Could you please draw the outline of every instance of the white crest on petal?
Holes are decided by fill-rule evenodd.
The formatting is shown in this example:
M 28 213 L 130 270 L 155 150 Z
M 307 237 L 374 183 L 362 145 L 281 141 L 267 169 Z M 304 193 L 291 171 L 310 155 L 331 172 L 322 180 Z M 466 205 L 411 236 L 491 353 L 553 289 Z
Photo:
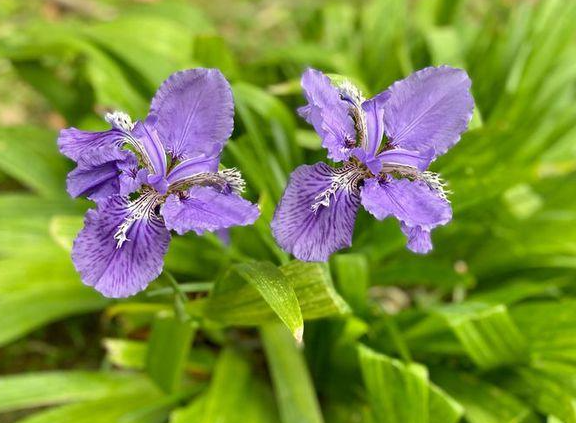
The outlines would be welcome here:
M 135 222 L 146 217 L 150 216 L 157 203 L 161 198 L 161 196 L 150 190 L 129 204 L 128 208 L 130 213 L 118 227 L 116 233 L 114 234 L 114 238 L 117 242 L 116 247 L 118 250 L 127 241 L 131 241 L 128 237 L 128 232 Z
M 231 190 L 236 193 L 240 194 L 244 192 L 246 184 L 239 171 L 235 168 L 228 168 L 230 169 L 225 169 L 218 172 L 218 173 L 228 185 Z
M 336 196 L 337 191 L 340 189 L 345 189 L 350 192 L 358 190 L 358 182 L 366 176 L 364 172 L 359 167 L 352 163 L 348 163 L 348 164 L 338 169 L 335 169 L 335 175 L 332 179 L 331 185 L 326 189 L 314 197 L 315 200 L 311 207 L 312 210 L 315 214 L 321 206 L 326 207 L 330 207 L 331 198 Z
M 427 183 L 429 187 L 433 190 L 443 199 L 450 202 L 446 195 L 452 193 L 447 188 L 446 182 L 442 180 L 441 176 L 437 173 L 429 171 L 425 171 L 420 174 L 420 178 Z
M 134 128 L 134 124 L 128 114 L 124 112 L 120 111 L 116 111 L 111 113 L 106 113 L 104 119 L 114 128 L 126 132 L 130 132 Z

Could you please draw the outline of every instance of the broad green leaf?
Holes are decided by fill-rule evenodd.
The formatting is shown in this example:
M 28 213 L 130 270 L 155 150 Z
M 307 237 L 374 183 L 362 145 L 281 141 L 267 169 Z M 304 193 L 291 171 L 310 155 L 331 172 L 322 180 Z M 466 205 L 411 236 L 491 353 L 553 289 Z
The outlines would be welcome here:
M 68 423 L 108 423 L 113 422 L 136 423 L 159 423 L 165 419 L 171 406 L 179 398 L 164 397 L 149 381 L 135 386 L 129 394 L 117 395 L 103 398 L 98 400 L 82 402 L 64 406 L 37 413 L 18 422 L 21 423 L 51 423 L 55 422 Z
M 107 353 L 106 357 L 109 362 L 114 365 L 122 368 L 140 370 L 145 368 L 147 351 L 147 343 L 140 341 L 112 338 L 107 338 L 103 340 L 103 345 Z
M 26 262 L 19 258 L 13 258 L 0 260 L 0 309 L 4 312 L 3 323 L 0 327 L 0 344 L 5 344 L 43 325 L 67 316 L 95 311 L 103 308 L 108 304 L 109 300 L 90 288 L 82 284 L 72 266 L 71 260 L 67 254 L 61 251 L 51 242 L 51 254 L 41 259 Z
M 173 393 L 179 390 L 181 385 L 186 362 L 193 338 L 197 327 L 197 323 L 192 321 L 182 321 L 170 313 L 159 313 L 154 320 L 146 354 L 146 369 L 151 378 L 167 393 Z
M 429 413 L 430 393 L 426 368 L 417 364 L 406 364 L 378 353 L 364 346 L 359 346 L 359 356 L 363 379 L 367 392 L 372 414 L 374 421 L 385 423 L 429 423 Z
M 558 302 L 537 302 L 518 305 L 512 308 L 511 313 L 519 328 L 528 340 L 531 353 L 534 358 L 569 362 L 576 363 L 576 339 L 574 335 L 574 329 L 576 325 L 576 301 L 572 300 Z
M 225 349 L 220 355 L 209 387 L 207 391 L 192 401 L 185 407 L 175 410 L 171 415 L 170 423 L 186 423 L 190 422 L 205 423 L 240 423 L 244 422 L 263 423 L 278 423 L 277 416 L 269 395 L 258 380 L 253 377 L 248 361 L 237 352 L 231 349 Z
M 515 375 L 507 380 L 505 386 L 508 390 L 525 399 L 525 401 L 542 413 L 552 415 L 567 423 L 576 423 L 576 382 L 574 366 L 561 366 L 562 373 L 558 373 L 545 368 L 539 369 L 521 368 L 516 371 Z
M 61 197 L 66 196 L 65 189 L 65 177 L 69 167 L 65 158 L 58 152 L 56 144 L 57 133 L 49 130 L 31 127 L 0 128 L 0 169 L 44 197 Z
M 294 285 L 290 279 L 274 265 L 265 262 L 261 263 L 251 263 L 239 264 L 235 268 L 239 275 L 256 288 L 270 307 L 274 311 L 287 327 L 298 341 L 301 342 L 304 328 L 302 315 L 298 301 L 294 289 Z
M 290 280 L 293 285 L 305 319 L 310 319 L 347 314 L 350 313 L 350 307 L 335 290 L 333 284 L 328 267 L 320 263 L 308 263 L 295 260 L 287 264 L 280 267 L 280 269 L 286 276 Z
M 269 368 L 271 373 L 278 405 L 280 411 L 282 423 L 321 423 L 323 420 L 312 382 L 309 375 L 303 356 L 285 329 L 279 325 L 269 324 L 261 327 L 261 333 Z
M 57 215 L 52 217 L 49 228 L 49 232 L 54 241 L 66 251 L 70 252 L 72 248 L 73 242 L 83 225 L 83 218 L 79 216 Z
M 140 375 L 104 372 L 63 371 L 61 372 L 48 372 L 24 374 L 0 377 L 0 412 L 59 404 L 100 399 L 129 394 L 140 386 L 148 384 L 146 378 Z
M 202 307 L 198 305 L 191 305 L 192 310 L 204 309 L 199 312 L 211 319 L 227 325 L 258 325 L 274 321 L 276 314 L 253 285 L 245 282 L 242 278 L 236 278 L 233 272 L 232 274 L 218 282 L 207 301 L 202 303 Z M 324 265 L 294 261 L 279 268 L 288 284 L 293 287 L 304 319 L 312 319 L 342 314 L 349 312 L 348 306 L 334 290 L 328 271 Z
M 215 67 L 219 69 L 229 78 L 236 79 L 239 71 L 236 59 L 227 45 L 225 40 L 221 36 L 210 34 L 199 34 L 194 39 L 193 58 L 204 67 Z
M 509 364 L 520 363 L 527 360 L 527 345 L 524 337 L 509 315 L 505 305 L 491 305 L 470 302 L 442 307 L 436 312 L 444 318 L 472 360 L 479 366 L 483 368 L 489 368 Z
M 337 282 L 339 291 L 350 306 L 360 313 L 366 309 L 367 305 L 367 293 L 369 286 L 369 265 L 365 256 L 354 254 L 341 254 L 335 256 L 333 260 Z
M 431 383 L 430 382 L 429 403 L 429 419 L 430 423 L 458 423 L 464 414 L 464 407 L 453 398 L 451 397 L 437 386 Z
M 536 423 L 537 421 L 528 404 L 523 403 L 513 395 L 505 390 L 478 379 L 472 375 L 443 370 L 432 374 L 434 381 L 463 407 L 466 419 L 471 423 Z
M 133 79 L 128 76 L 117 62 L 81 33 L 86 28 L 71 24 L 52 25 L 43 23 L 28 27 L 22 37 L 9 40 L 5 55 L 16 63 L 50 58 L 62 61 L 62 56 L 67 57 L 71 56 L 86 60 L 82 69 L 92 88 L 95 101 L 99 107 L 119 108 L 131 114 L 138 115 L 143 115 L 148 107 L 143 97 L 132 83 Z
M 88 37 L 126 62 L 145 79 L 149 92 L 153 92 L 165 78 L 175 71 L 191 66 L 190 56 L 192 51 L 192 36 L 194 28 L 177 24 L 173 21 L 158 16 L 148 15 L 146 16 L 127 16 L 108 22 L 88 27 L 83 31 Z M 154 66 L 150 66 L 151 61 L 154 62 Z M 149 38 L 148 34 L 155 34 Z M 121 44 L 117 41 L 121 39 Z

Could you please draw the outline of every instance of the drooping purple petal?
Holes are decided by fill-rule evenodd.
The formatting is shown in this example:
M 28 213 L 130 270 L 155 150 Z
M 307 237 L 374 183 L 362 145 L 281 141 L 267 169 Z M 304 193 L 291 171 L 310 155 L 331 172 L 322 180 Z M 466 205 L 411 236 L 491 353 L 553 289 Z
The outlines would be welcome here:
M 271 225 L 274 237 L 280 246 L 286 251 L 291 253 L 297 258 L 304 261 L 327 261 L 330 255 L 336 251 L 351 245 L 353 230 L 360 201 L 356 190 L 348 177 L 355 178 L 353 174 L 343 174 L 342 168 L 334 169 L 324 163 L 317 163 L 313 165 L 301 165 L 292 174 L 283 196 L 277 208 Z
M 219 156 L 209 157 L 202 155 L 184 160 L 174 167 L 170 172 L 167 178 L 167 182 L 171 184 L 183 180 L 200 173 L 211 172 L 217 172 L 220 159 Z
M 369 157 L 374 157 L 376 154 L 382 142 L 384 134 L 384 106 L 390 95 L 389 91 L 385 91 L 362 103 L 362 108 L 366 121 L 367 132 L 366 136 L 367 142 L 364 149 Z
M 374 178 L 367 179 L 361 189 L 361 201 L 366 210 L 380 220 L 392 215 L 402 223 L 403 231 L 409 238 L 408 247 L 417 252 L 426 252 L 430 249 L 425 247 L 431 243 L 424 238 L 434 227 L 445 224 L 451 220 L 452 212 L 449 202 L 428 186 L 426 182 L 419 180 L 411 181 L 407 179 L 395 179 L 389 176 L 385 181 Z
M 234 109 L 231 87 L 219 69 L 211 69 L 197 68 L 172 74 L 161 86 L 152 101 L 150 113 L 157 117 L 156 129 L 167 151 L 177 158 L 184 158 L 195 157 L 201 154 L 208 156 L 218 155 L 232 132 Z
M 401 148 L 423 152 L 434 149 L 434 158 L 443 154 L 460 139 L 461 133 L 465 131 L 472 116 L 474 106 L 474 102 L 470 92 L 471 81 L 464 70 L 442 66 L 425 68 L 412 74 L 406 78 L 396 82 L 388 89 L 390 96 L 384 105 L 385 109 L 384 117 L 386 135 L 393 145 Z
M 67 175 L 67 191 L 73 197 L 84 196 L 96 201 L 117 194 L 126 195 L 137 190 L 140 184 L 136 181 L 137 159 L 131 151 L 117 149 L 117 147 L 101 146 L 101 147 L 89 150 L 79 157 L 77 167 Z
M 378 154 L 378 158 L 382 164 L 392 166 L 396 165 L 412 167 L 421 171 L 425 171 L 431 163 L 435 152 L 431 149 L 425 152 L 407 150 L 400 148 L 395 148 L 397 149 L 387 150 Z
M 224 193 L 210 187 L 192 186 L 183 199 L 175 194 L 170 194 L 161 209 L 161 213 L 164 218 L 166 226 L 169 230 L 174 230 L 181 235 L 192 230 L 200 235 L 207 231 L 214 231 L 231 227 L 249 225 L 255 222 L 260 213 L 257 205 L 253 204 L 234 193 Z
M 301 82 L 308 105 L 299 109 L 299 113 L 307 122 L 311 124 L 322 139 L 322 146 L 328 150 L 328 157 L 337 162 L 347 159 L 350 155 L 350 151 L 356 143 L 356 134 L 353 120 L 349 114 L 349 104 L 341 98 L 339 92 L 331 83 L 330 79 L 321 72 L 313 69 L 307 69 L 303 74 Z
M 422 254 L 425 254 L 431 251 L 433 248 L 430 231 L 426 230 L 419 226 L 414 227 L 410 227 L 403 223 L 401 223 L 401 229 L 407 239 L 407 246 L 411 251 Z
M 72 260 L 84 284 L 91 286 L 107 297 L 117 298 L 130 296 L 142 290 L 162 272 L 163 258 L 168 248 L 170 234 L 160 219 L 151 213 L 147 213 L 131 222 L 125 234 L 127 238 L 121 245 L 115 237 L 121 225 L 126 224 L 132 213 L 127 199 L 119 196 L 113 196 L 99 203 L 97 210 L 88 210 L 85 219 L 85 225 L 75 240 L 72 252 Z
M 76 161 L 87 151 L 101 147 L 108 147 L 119 146 L 123 141 L 127 133 L 117 129 L 112 129 L 107 131 L 97 132 L 83 131 L 72 127 L 61 130 L 57 142 L 61 153 L 73 160 Z

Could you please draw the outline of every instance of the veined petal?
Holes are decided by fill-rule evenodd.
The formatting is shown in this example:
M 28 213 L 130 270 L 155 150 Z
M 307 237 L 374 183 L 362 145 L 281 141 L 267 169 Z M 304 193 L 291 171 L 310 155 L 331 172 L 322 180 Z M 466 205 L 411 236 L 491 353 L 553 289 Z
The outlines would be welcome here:
M 83 131 L 72 127 L 61 130 L 57 142 L 61 153 L 76 162 L 87 151 L 101 147 L 106 147 L 110 148 L 121 145 L 126 137 L 126 133 L 117 129 L 112 129 L 107 131 L 97 132 Z
M 428 151 L 424 152 L 408 150 L 400 148 L 395 148 L 397 149 L 387 150 L 379 153 L 377 157 L 386 169 L 384 171 L 392 171 L 394 166 L 402 166 L 414 168 L 420 171 L 425 171 L 432 161 L 434 154 L 434 150 L 430 149 Z
M 277 208 L 271 225 L 274 237 L 283 249 L 302 261 L 327 261 L 330 255 L 336 251 L 351 245 L 354 225 L 360 201 L 356 185 L 360 177 L 355 169 L 335 169 L 324 163 L 318 163 L 314 165 L 301 165 L 292 174 L 283 196 Z
M 345 160 L 351 155 L 350 151 L 356 143 L 356 134 L 353 120 L 349 114 L 349 104 L 341 98 L 338 89 L 332 85 L 330 79 L 321 72 L 313 69 L 309 69 L 304 72 L 301 82 L 308 105 L 299 109 L 299 114 L 311 124 L 322 139 L 322 144 L 328 151 L 328 157 L 335 161 Z
M 257 205 L 253 204 L 234 193 L 224 193 L 210 187 L 194 186 L 183 197 L 173 194 L 168 197 L 160 210 L 168 229 L 174 230 L 181 235 L 189 231 L 193 231 L 200 235 L 207 231 L 214 231 L 229 228 L 235 226 L 245 226 L 254 223 L 259 216 L 260 212 Z
M 158 117 L 156 128 L 167 151 L 175 157 L 180 159 L 194 157 L 203 154 L 210 156 L 218 155 L 232 132 L 234 109 L 232 93 L 229 83 L 218 69 L 197 68 L 172 74 L 160 87 L 152 101 L 150 113 Z
M 390 97 L 384 104 L 385 110 L 384 115 L 386 135 L 392 144 L 396 147 L 423 152 L 434 149 L 434 158 L 443 154 L 459 140 L 462 133 L 466 130 L 473 113 L 474 101 L 470 92 L 471 82 L 467 74 L 464 70 L 443 66 L 439 67 L 429 67 L 416 72 L 404 79 L 396 82 L 388 89 Z
M 89 150 L 79 157 L 77 167 L 67 175 L 67 191 L 73 197 L 85 196 L 96 201 L 119 193 L 126 195 L 138 189 L 139 184 L 136 180 L 137 160 L 132 152 L 125 150 L 121 150 L 116 147 L 101 146 L 101 147 Z
M 389 91 L 385 91 L 362 103 L 362 108 L 366 121 L 367 138 L 367 143 L 364 147 L 368 157 L 374 157 L 376 154 L 381 144 L 384 134 L 384 106 L 390 95 Z
M 162 177 L 166 177 L 167 163 L 166 153 L 154 125 L 157 119 L 153 116 L 149 116 L 145 122 L 137 122 L 132 133 L 133 142 L 136 142 L 140 153 L 144 156 L 143 158 L 147 163 L 147 167 L 149 167 L 152 175 Z
M 200 173 L 213 172 L 217 172 L 220 159 L 219 156 L 208 157 L 202 154 L 202 155 L 184 160 L 174 167 L 170 172 L 167 178 L 169 184 L 184 180 Z
M 428 252 L 431 248 L 431 242 L 425 238 L 434 227 L 448 223 L 452 217 L 452 212 L 449 202 L 445 199 L 438 195 L 437 191 L 431 189 L 425 181 L 419 180 L 411 181 L 407 179 L 395 179 L 389 176 L 385 181 L 374 178 L 366 180 L 361 190 L 361 201 L 366 210 L 380 220 L 390 216 L 396 217 L 402 224 L 403 231 L 409 238 L 408 247 L 416 252 Z M 425 247 L 430 243 L 430 248 Z
M 410 227 L 403 223 L 401 223 L 401 229 L 407 239 L 407 246 L 411 251 L 422 254 L 425 254 L 431 251 L 433 248 L 430 231 L 426 230 L 419 226 L 414 227 Z
M 91 286 L 107 297 L 117 298 L 130 296 L 142 290 L 162 272 L 163 258 L 168 248 L 170 236 L 161 219 L 154 214 L 155 199 L 143 197 L 131 203 L 126 197 L 112 196 L 98 204 L 98 210 L 91 209 L 87 212 L 83 228 L 75 240 L 72 252 L 73 262 L 84 284 Z

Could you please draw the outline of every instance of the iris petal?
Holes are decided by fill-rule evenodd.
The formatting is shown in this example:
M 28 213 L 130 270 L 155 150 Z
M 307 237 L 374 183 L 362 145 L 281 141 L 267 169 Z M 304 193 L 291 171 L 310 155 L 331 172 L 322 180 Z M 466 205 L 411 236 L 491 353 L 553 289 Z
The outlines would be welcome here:
M 183 198 L 173 194 L 168 197 L 161 209 L 161 213 L 165 220 L 167 228 L 173 230 L 182 235 L 187 232 L 193 231 L 200 235 L 207 231 L 214 231 L 229 228 L 233 226 L 243 226 L 253 224 L 260 214 L 258 207 L 234 193 L 224 193 L 210 187 L 193 186 Z
M 72 127 L 61 130 L 57 142 L 61 153 L 73 160 L 76 161 L 87 151 L 101 147 L 111 147 L 121 145 L 127 134 L 117 129 L 113 129 L 106 131 L 99 132 L 83 131 Z
M 431 242 L 424 238 L 433 228 L 448 223 L 452 217 L 452 211 L 449 202 L 443 198 L 425 182 L 421 180 L 396 179 L 389 177 L 384 181 L 373 178 L 366 180 L 364 185 L 361 189 L 361 201 L 366 210 L 380 220 L 390 216 L 397 218 L 402 224 L 403 231 L 409 238 L 408 247 L 416 252 L 428 252 L 431 248 Z
M 75 241 L 72 252 L 72 259 L 77 270 L 81 275 L 83 283 L 93 287 L 105 296 L 116 298 L 130 296 L 142 290 L 162 272 L 163 258 L 168 248 L 170 234 L 161 220 L 152 213 L 154 202 L 144 205 L 144 213 L 138 213 L 128 199 L 120 196 L 112 196 L 99 203 L 97 209 L 89 210 L 86 215 L 85 224 Z M 117 235 L 123 227 L 126 239 L 120 242 Z
M 424 153 L 433 148 L 435 158 L 443 154 L 460 139 L 461 133 L 465 131 L 472 116 L 474 105 L 474 101 L 470 92 L 471 82 L 467 74 L 464 70 L 444 66 L 440 67 L 429 67 L 416 72 L 404 79 L 396 82 L 387 90 L 390 96 L 384 105 L 385 109 L 384 117 L 387 136 L 394 146 Z
M 214 156 L 220 153 L 225 143 L 232 133 L 234 109 L 231 87 L 219 69 L 211 69 L 197 68 L 172 74 L 160 87 L 152 101 L 150 113 L 156 116 L 158 120 L 155 126 L 167 151 L 177 158 L 182 159 L 204 154 L 208 156 Z
M 307 122 L 311 124 L 322 139 L 322 144 L 328 151 L 328 157 L 335 161 L 346 160 L 352 154 L 350 150 L 356 142 L 356 134 L 353 120 L 349 115 L 349 104 L 341 98 L 337 88 L 332 85 L 330 79 L 321 72 L 313 69 L 307 69 L 302 78 L 302 84 L 308 105 L 299 109 L 300 115 L 305 118 Z
M 67 176 L 67 191 L 73 197 L 85 196 L 96 201 L 111 195 L 120 194 L 126 195 L 138 189 L 139 185 L 135 177 L 137 169 L 137 160 L 132 152 L 119 149 L 115 147 L 103 146 L 86 151 L 78 160 L 78 166 Z
M 271 225 L 274 236 L 281 247 L 286 251 L 291 253 L 297 258 L 304 261 L 326 261 L 333 252 L 351 245 L 353 230 L 360 201 L 355 185 L 356 174 L 351 169 L 349 174 L 342 175 L 343 169 L 334 169 L 323 162 L 313 165 L 303 165 L 297 168 L 292 174 L 283 196 L 277 208 Z

